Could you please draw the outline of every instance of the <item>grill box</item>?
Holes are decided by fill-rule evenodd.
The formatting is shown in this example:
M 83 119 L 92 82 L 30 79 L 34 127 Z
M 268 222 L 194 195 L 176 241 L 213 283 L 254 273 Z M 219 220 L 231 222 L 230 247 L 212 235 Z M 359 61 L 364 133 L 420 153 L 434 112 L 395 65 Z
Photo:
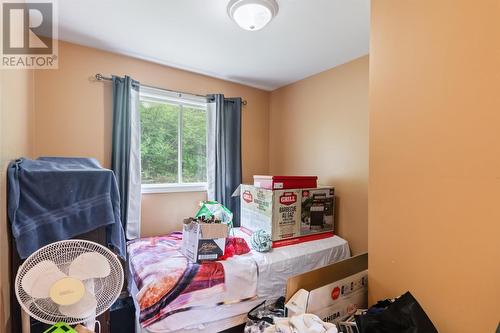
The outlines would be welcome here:
M 270 234 L 274 247 L 286 246 L 333 236 L 334 226 L 335 195 L 333 187 L 308 188 L 304 189 L 291 189 L 273 190 L 242 184 L 240 188 L 241 204 L 241 226 L 244 232 L 250 234 L 258 230 L 263 230 Z

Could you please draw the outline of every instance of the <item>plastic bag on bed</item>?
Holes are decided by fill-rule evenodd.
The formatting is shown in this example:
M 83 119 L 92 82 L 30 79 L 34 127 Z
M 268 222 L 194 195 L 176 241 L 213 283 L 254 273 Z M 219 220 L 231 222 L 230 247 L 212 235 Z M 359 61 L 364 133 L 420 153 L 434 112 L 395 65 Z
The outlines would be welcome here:
M 393 301 L 388 300 L 380 301 L 366 312 L 366 314 L 356 316 L 356 324 L 360 333 L 383 333 L 388 332 L 411 333 L 439 333 L 420 305 L 410 292 L 407 292 Z
M 246 325 L 243 333 L 261 333 L 270 326 L 274 324 L 274 318 L 280 318 L 285 317 L 285 307 L 284 303 L 285 299 L 284 297 L 280 297 L 276 302 L 268 303 L 265 301 L 261 303 L 248 312 L 247 318 L 248 317 Z
M 224 224 L 227 224 L 230 232 L 233 227 L 233 214 L 228 208 L 216 201 L 203 201 L 199 210 L 195 216 L 195 218 L 200 218 L 202 217 L 207 220 L 213 219 L 219 221 Z

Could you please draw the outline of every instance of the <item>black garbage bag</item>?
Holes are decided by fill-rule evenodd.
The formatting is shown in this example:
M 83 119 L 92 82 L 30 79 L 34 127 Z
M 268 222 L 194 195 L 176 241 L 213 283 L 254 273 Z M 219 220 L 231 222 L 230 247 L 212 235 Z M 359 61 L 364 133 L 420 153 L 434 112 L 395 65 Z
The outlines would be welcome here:
M 375 307 L 370 309 L 366 314 L 356 316 L 356 324 L 360 333 L 439 333 L 416 299 L 412 296 L 410 292 L 407 292 L 393 302 L 381 301 Z
M 244 331 L 244 333 L 262 333 L 265 329 L 273 324 L 274 318 L 279 317 L 285 317 L 285 297 L 281 297 L 274 302 L 269 303 L 265 301 L 261 303 L 249 311 L 247 317 L 248 317 Z

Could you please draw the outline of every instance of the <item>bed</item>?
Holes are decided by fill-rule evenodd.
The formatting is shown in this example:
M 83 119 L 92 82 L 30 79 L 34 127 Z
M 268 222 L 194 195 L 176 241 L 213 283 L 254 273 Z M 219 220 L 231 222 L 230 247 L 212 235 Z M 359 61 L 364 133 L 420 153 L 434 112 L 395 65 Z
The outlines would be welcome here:
M 181 238 L 179 233 L 166 236 L 143 238 L 129 242 L 128 246 L 129 262 L 129 290 L 134 300 L 136 308 L 137 327 L 136 332 L 151 333 L 178 332 L 217 332 L 243 323 L 246 318 L 246 313 L 264 300 L 272 300 L 285 295 L 287 278 L 351 257 L 347 241 L 337 236 L 314 241 L 274 249 L 268 253 L 251 252 L 243 255 L 235 256 L 223 261 L 200 265 L 189 263 L 179 251 Z M 234 235 L 248 240 L 249 236 L 236 227 Z

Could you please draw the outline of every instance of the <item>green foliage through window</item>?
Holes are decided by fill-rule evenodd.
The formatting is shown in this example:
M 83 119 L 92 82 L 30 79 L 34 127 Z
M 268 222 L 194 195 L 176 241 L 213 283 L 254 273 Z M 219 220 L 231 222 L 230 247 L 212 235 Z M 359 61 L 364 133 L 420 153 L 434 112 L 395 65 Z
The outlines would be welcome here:
M 190 106 L 142 100 L 140 104 L 141 126 L 141 148 L 142 184 L 161 184 L 194 183 L 206 182 L 206 109 Z

